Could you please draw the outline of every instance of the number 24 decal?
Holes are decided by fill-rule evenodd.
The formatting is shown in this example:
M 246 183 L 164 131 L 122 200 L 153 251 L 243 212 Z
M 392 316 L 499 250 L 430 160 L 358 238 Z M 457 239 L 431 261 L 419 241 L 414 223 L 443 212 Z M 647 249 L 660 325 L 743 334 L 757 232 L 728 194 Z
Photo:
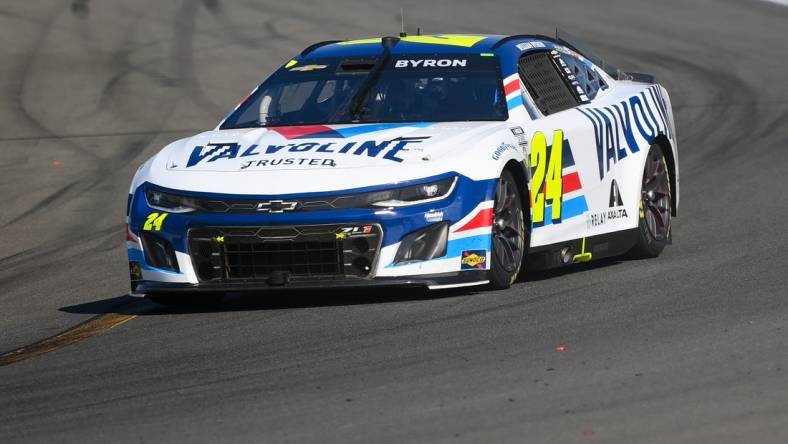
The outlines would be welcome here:
M 162 227 L 164 220 L 168 215 L 168 213 L 155 213 L 155 212 L 148 215 L 146 220 L 143 226 L 143 231 L 160 231 Z
M 548 149 L 546 137 L 542 132 L 535 132 L 531 143 L 530 164 L 533 169 L 533 174 L 531 186 L 531 193 L 532 223 L 542 225 L 545 221 L 545 208 L 549 199 L 551 206 L 550 220 L 556 224 L 561 221 L 561 204 L 563 192 L 562 172 L 563 130 L 556 130 L 553 135 L 553 142 L 550 148 L 548 157 Z

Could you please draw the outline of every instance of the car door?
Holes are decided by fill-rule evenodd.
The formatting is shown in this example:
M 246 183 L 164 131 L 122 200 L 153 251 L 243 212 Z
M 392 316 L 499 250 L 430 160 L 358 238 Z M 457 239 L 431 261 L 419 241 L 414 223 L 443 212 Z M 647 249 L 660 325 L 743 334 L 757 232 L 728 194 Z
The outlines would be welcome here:
M 530 171 L 529 184 L 531 203 L 531 247 L 537 247 L 590 236 L 592 228 L 589 217 L 607 207 L 607 202 L 592 198 L 600 193 L 598 180 L 593 180 L 597 170 L 597 157 L 593 142 L 594 135 L 593 126 L 576 110 L 577 106 L 591 101 L 604 84 L 604 80 L 595 74 L 591 76 L 570 60 L 567 53 L 554 49 L 529 51 L 521 55 L 518 66 L 518 71 L 525 99 L 534 105 L 536 117 L 523 127 L 530 141 L 526 150 L 526 160 Z

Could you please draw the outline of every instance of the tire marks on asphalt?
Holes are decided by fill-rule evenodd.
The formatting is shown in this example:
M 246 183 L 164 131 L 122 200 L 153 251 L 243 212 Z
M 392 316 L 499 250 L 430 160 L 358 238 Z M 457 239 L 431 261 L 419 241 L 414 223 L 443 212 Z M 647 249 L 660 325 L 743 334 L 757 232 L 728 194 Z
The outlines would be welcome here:
M 116 309 L 119 313 L 109 313 L 98 315 L 72 327 L 58 334 L 22 347 L 0 354 L 0 367 L 8 365 L 56 351 L 98 335 L 109 330 L 124 324 L 136 318 L 138 314 L 126 314 L 122 312 L 133 312 L 144 308 L 144 304 L 149 304 L 143 300 L 135 300 L 122 305 Z

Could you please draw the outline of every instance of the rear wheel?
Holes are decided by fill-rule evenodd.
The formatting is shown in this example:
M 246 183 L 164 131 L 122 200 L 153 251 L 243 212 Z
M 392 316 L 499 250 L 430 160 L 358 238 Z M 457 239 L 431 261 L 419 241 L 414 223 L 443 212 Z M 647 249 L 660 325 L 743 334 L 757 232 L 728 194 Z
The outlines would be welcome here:
M 512 173 L 508 170 L 504 170 L 497 185 L 493 211 L 492 242 L 492 261 L 489 275 L 491 287 L 495 289 L 504 289 L 509 287 L 515 282 L 522 266 L 527 233 L 525 227 L 522 202 L 519 187 Z
M 669 241 L 671 233 L 671 193 L 669 173 L 663 151 L 659 145 L 653 145 L 649 151 L 644 169 L 639 214 L 639 236 L 637 245 L 633 248 L 632 253 L 638 257 L 650 258 L 657 257 L 662 251 Z
M 163 305 L 181 307 L 195 307 L 217 305 L 224 299 L 224 293 L 191 293 L 186 292 L 182 293 L 157 293 L 147 294 L 146 298 L 158 304 Z

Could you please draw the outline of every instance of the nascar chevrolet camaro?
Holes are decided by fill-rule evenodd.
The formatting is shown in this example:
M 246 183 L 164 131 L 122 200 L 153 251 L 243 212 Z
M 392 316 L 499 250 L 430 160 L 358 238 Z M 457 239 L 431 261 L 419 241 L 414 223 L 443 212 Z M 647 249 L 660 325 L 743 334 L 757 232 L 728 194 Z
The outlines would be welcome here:
M 523 270 L 556 267 L 626 253 L 655 258 L 671 240 L 671 218 L 677 212 L 679 184 L 676 138 L 669 93 L 650 76 L 614 70 L 590 59 L 566 41 L 537 35 L 406 35 L 360 40 L 322 42 L 309 47 L 277 69 L 212 130 L 176 141 L 142 164 L 133 179 L 128 200 L 127 241 L 132 293 L 171 303 L 220 296 L 227 292 L 288 288 L 314 288 L 413 284 L 431 289 L 483 285 L 499 289 L 509 287 Z

